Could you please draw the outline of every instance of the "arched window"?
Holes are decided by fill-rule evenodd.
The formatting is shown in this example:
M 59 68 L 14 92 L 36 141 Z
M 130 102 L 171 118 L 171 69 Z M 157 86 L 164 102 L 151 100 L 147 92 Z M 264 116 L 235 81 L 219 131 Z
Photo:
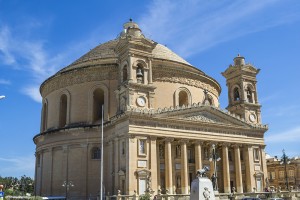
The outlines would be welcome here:
M 144 73 L 143 68 L 140 64 L 136 65 L 138 66 L 136 70 L 136 75 L 137 83 L 143 83 L 144 81 Z
M 93 93 L 93 122 L 95 122 L 102 119 L 102 105 L 104 105 L 104 91 L 101 89 L 100 88 L 96 89 Z
M 127 81 L 128 74 L 127 71 L 127 66 L 126 64 L 123 68 L 122 72 L 123 74 L 123 82 L 126 81 Z
M 239 89 L 237 88 L 238 87 L 234 88 L 233 95 L 234 97 L 234 101 L 239 101 L 240 99 Z
M 179 95 L 179 100 L 178 103 L 179 101 L 179 106 L 184 106 L 182 105 L 188 106 L 188 96 L 187 92 L 182 90 L 181 92 L 180 90 L 178 97 Z
M 47 117 L 48 113 L 47 109 L 48 111 L 47 104 L 45 103 L 43 104 L 42 113 L 43 113 L 42 116 L 42 131 L 45 131 L 47 127 Z
M 59 127 L 61 128 L 66 126 L 67 118 L 67 97 L 64 93 L 63 95 L 61 95 L 60 101 L 60 105 L 59 120 Z
M 92 150 L 91 154 L 91 158 L 94 159 L 101 159 L 101 152 L 100 148 L 96 147 L 95 146 Z
M 253 103 L 253 98 L 251 89 L 248 87 L 247 86 L 246 93 L 247 97 L 247 101 L 250 103 Z

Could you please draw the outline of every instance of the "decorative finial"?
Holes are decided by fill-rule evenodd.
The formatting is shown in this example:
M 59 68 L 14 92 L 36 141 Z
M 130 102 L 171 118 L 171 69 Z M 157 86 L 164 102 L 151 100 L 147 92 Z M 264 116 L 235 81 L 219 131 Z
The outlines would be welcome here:
M 238 57 L 240 57 L 240 54 L 238 52 Z
M 133 21 L 131 17 L 129 20 L 131 23 Z

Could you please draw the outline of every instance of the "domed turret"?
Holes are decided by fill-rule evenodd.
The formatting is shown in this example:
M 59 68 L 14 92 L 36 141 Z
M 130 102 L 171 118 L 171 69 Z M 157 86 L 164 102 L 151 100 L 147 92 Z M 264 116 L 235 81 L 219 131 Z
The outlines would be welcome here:
M 245 59 L 242 55 L 241 57 L 239 53 L 238 56 L 233 59 L 234 61 L 234 65 L 237 66 L 241 66 L 245 65 Z
M 142 32 L 137 23 L 133 22 L 131 18 L 130 21 L 125 23 L 123 26 L 124 30 L 121 32 L 120 36 L 123 37 L 127 36 L 138 37 L 144 37 L 144 34 L 143 36 Z

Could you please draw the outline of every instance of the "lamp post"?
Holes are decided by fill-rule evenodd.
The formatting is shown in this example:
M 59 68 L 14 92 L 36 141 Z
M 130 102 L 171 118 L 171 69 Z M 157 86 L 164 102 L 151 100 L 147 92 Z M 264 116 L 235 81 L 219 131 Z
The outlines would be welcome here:
M 283 156 L 282 156 L 280 164 L 282 164 L 280 165 L 284 164 L 285 176 L 285 183 L 287 191 L 289 189 L 289 185 L 287 173 L 287 164 L 291 163 L 290 162 L 288 158 L 288 156 L 286 156 L 285 151 L 283 148 L 282 153 L 283 151 Z
M 72 181 L 64 181 L 62 185 L 64 187 L 65 187 L 66 200 L 67 198 L 68 200 L 68 195 L 70 187 L 74 187 L 75 186 Z
M 214 191 L 218 191 L 217 176 L 217 172 L 216 163 L 222 159 L 217 155 L 215 147 L 215 144 L 212 144 L 212 151 L 211 158 L 208 160 L 211 162 L 213 162 L 214 167 L 214 171 L 212 177 L 211 177 L 213 185 L 213 187 Z

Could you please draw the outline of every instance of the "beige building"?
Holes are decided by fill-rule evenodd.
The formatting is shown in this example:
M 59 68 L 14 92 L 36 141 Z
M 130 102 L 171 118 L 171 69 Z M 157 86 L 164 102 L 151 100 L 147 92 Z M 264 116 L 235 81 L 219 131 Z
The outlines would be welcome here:
M 268 181 L 268 183 L 269 187 L 273 187 L 276 188 L 281 187 L 282 190 L 286 190 L 287 182 L 290 190 L 291 185 L 294 189 L 300 189 L 300 158 L 298 157 L 294 157 L 290 159 L 289 158 L 285 165 L 283 159 L 275 157 L 271 157 L 266 159 L 267 161 Z
M 234 64 L 229 66 L 222 74 L 227 80 L 229 106 L 226 111 L 220 108 L 219 97 L 221 90 L 219 83 L 186 61 L 166 47 L 144 37 L 138 25 L 131 21 L 124 24 L 124 29 L 117 38 L 97 46 L 86 54 L 45 81 L 40 87 L 43 103 L 40 133 L 34 137 L 36 148 L 36 194 L 41 196 L 62 195 L 80 199 L 95 198 L 99 191 L 101 154 L 100 150 L 101 120 L 102 104 L 104 104 L 104 139 L 103 143 L 104 183 L 105 194 L 117 194 L 118 189 L 123 194 L 143 194 L 147 189 L 172 194 L 189 194 L 191 180 L 195 178 L 196 170 L 206 166 L 210 167 L 210 177 L 215 168 L 210 159 L 212 155 L 212 145 L 216 145 L 216 152 L 221 159 L 216 167 L 219 192 L 230 192 L 233 186 L 239 192 L 252 191 L 254 187 L 260 192 L 266 185 L 267 170 L 264 147 L 264 134 L 268 128 L 261 123 L 260 105 L 258 101 L 256 74 L 260 71 L 253 66 L 245 63 L 245 58 L 239 55 L 234 59 Z

